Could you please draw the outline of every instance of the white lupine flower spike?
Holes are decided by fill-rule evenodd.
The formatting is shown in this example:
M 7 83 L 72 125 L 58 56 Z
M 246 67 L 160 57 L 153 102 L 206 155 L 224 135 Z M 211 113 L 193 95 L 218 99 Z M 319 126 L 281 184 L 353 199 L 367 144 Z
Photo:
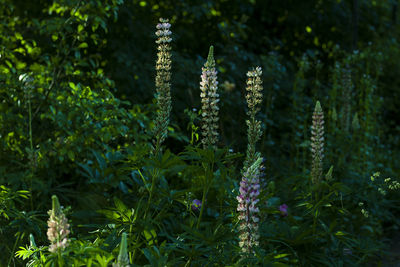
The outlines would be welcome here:
M 48 221 L 48 229 L 47 234 L 48 238 L 51 243 L 49 247 L 49 251 L 54 253 L 60 250 L 64 250 L 68 246 L 69 240 L 67 237 L 70 232 L 69 228 L 70 226 L 68 223 L 67 219 L 64 214 L 59 203 L 57 196 L 53 195 L 52 198 L 52 209 L 47 213 L 51 216 Z
M 218 116 L 219 110 L 218 105 L 219 99 L 219 95 L 217 92 L 218 89 L 217 72 L 215 68 L 215 61 L 213 55 L 213 46 L 211 46 L 209 50 L 208 58 L 202 70 L 200 86 L 201 93 L 200 94 L 202 105 L 202 136 L 203 134 L 202 142 L 205 149 L 209 146 L 214 147 L 218 140 L 218 122 L 219 118 Z

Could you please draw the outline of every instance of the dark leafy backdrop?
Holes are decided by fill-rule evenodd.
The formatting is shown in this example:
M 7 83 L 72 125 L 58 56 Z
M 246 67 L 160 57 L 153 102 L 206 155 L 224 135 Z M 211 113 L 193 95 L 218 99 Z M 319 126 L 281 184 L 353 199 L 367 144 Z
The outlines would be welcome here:
M 53 194 L 58 196 L 73 227 L 75 256 L 84 259 L 83 247 L 91 247 L 103 256 L 117 255 L 121 231 L 128 232 L 128 247 L 135 264 L 201 265 L 207 262 L 222 265 L 257 264 L 257 260 L 241 263 L 236 248 L 235 219 L 237 190 L 246 146 L 246 73 L 252 66 L 262 66 L 263 72 L 264 101 L 258 114 L 263 134 L 257 148 L 266 160 L 265 192 L 262 197 L 269 202 L 261 228 L 261 236 L 266 240 L 257 256 L 258 262 L 280 263 L 295 266 L 335 266 L 338 261 L 352 266 L 381 261 L 389 243 L 386 238 L 398 230 L 398 192 L 389 190 L 383 195 L 385 177 L 399 178 L 400 125 L 400 62 L 398 0 L 335 0 L 297 1 L 291 0 L 151 1 L 95 0 L 17 1 L 1 0 L 0 14 L 0 182 L 3 186 L 0 196 L 0 237 L 1 265 L 27 263 L 13 256 L 17 250 L 29 243 L 29 235 L 34 234 L 38 247 L 47 245 L 46 224 Z M 156 24 L 161 17 L 170 19 L 172 35 L 172 111 L 168 137 L 161 159 L 149 157 L 156 108 L 155 97 Z M 215 156 L 196 150 L 192 137 L 200 133 L 198 112 L 201 108 L 199 85 L 201 72 L 210 45 L 213 45 L 218 74 L 220 101 L 220 138 Z M 336 183 L 330 186 L 325 198 L 315 205 L 310 202 L 307 189 L 311 163 L 310 146 L 312 113 L 317 99 L 321 102 L 325 117 L 325 174 L 332 165 Z M 190 201 L 200 197 L 207 172 L 202 170 L 202 162 L 215 163 L 217 184 L 212 183 L 209 194 L 210 207 L 200 229 L 195 229 L 194 222 L 199 215 L 190 210 Z M 155 173 L 160 176 L 154 196 L 146 191 Z M 276 208 L 286 202 L 293 213 L 283 219 Z M 351 72 L 350 85 L 343 79 L 345 70 Z M 320 236 L 308 228 L 313 222 L 320 231 Z M 379 171 L 381 177 L 372 182 L 370 176 Z M 344 255 L 343 246 L 351 249 L 351 256 Z M 326 208 L 319 217 L 319 206 Z

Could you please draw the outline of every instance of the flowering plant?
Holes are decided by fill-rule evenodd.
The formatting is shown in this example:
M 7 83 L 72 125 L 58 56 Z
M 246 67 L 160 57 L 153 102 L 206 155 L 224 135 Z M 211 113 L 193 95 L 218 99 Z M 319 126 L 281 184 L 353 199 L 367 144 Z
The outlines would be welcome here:
M 254 251 L 253 249 L 259 245 L 259 240 L 258 225 L 259 219 L 258 214 L 260 211 L 257 205 L 259 201 L 258 197 L 260 193 L 259 172 L 260 166 L 262 162 L 262 158 L 258 158 L 247 170 L 244 175 L 240 184 L 239 190 L 240 194 L 237 197 L 238 203 L 237 210 L 239 214 L 238 218 L 240 223 L 239 228 L 240 233 L 239 238 L 239 245 L 244 253 L 250 253 Z
M 54 253 L 60 250 L 64 250 L 68 246 L 69 240 L 67 237 L 70 232 L 69 228 L 70 226 L 68 223 L 67 219 L 60 206 L 57 196 L 53 195 L 52 198 L 52 210 L 48 211 L 50 217 L 48 221 L 48 229 L 47 234 L 48 238 L 51 243 L 50 248 L 49 246 L 49 251 Z

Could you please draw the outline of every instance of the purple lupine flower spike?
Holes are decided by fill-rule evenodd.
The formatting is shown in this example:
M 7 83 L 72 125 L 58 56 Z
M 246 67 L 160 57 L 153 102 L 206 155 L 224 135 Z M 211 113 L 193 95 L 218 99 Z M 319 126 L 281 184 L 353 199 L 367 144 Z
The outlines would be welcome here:
M 239 194 L 237 197 L 238 203 L 237 211 L 239 212 L 238 218 L 240 223 L 239 228 L 240 233 L 239 238 L 239 245 L 244 253 L 250 253 L 254 252 L 255 247 L 259 246 L 259 238 L 258 227 L 259 217 L 258 215 L 260 211 L 257 205 L 259 201 L 258 197 L 260 193 L 259 172 L 260 165 L 262 161 L 262 158 L 259 158 L 256 162 L 247 169 L 240 183 Z

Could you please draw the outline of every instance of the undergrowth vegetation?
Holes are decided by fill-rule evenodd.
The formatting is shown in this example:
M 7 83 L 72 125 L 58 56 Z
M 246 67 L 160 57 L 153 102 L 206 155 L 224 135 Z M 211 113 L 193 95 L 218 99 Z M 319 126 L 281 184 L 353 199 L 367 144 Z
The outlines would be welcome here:
M 180 52 L 173 43 L 185 33 L 174 35 L 174 23 L 179 23 L 177 16 L 171 15 L 171 19 L 160 18 L 155 27 L 154 46 L 138 44 L 136 53 L 148 46 L 155 51 L 151 60 L 138 64 L 146 70 L 150 64 L 154 70 L 130 96 L 118 89 L 125 86 L 117 69 L 110 70 L 109 42 L 113 43 L 112 23 L 118 23 L 118 15 L 129 9 L 122 0 L 103 1 L 55 1 L 23 21 L 17 4 L 9 3 L 1 9 L 0 100 L 0 266 L 295 266 L 364 266 L 381 263 L 388 254 L 387 237 L 398 230 L 399 196 L 399 135 L 386 118 L 397 102 L 388 95 L 385 70 L 393 67 L 390 57 L 400 57 L 391 41 L 369 44 L 351 52 L 331 44 L 327 55 L 307 50 L 290 62 L 278 51 L 238 55 L 222 51 L 221 43 L 207 43 L 202 55 L 190 62 L 186 47 Z M 143 87 L 154 94 L 153 102 L 148 101 L 146 93 L 140 98 Z M 235 69 L 241 55 L 250 58 Z M 128 59 L 121 57 L 121 73 Z M 139 1 L 143 7 L 152 2 Z M 140 30 L 150 36 L 153 32 Z

